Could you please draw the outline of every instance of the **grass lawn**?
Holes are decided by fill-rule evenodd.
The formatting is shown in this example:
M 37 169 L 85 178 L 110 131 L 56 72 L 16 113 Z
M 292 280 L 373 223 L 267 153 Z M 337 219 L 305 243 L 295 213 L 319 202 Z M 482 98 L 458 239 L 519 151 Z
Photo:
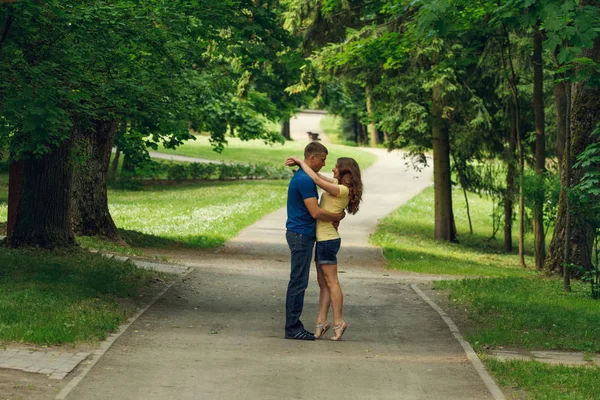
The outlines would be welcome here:
M 117 226 L 124 234 L 124 238 L 136 247 L 158 247 L 180 245 L 203 248 L 220 246 L 227 240 L 236 236 L 239 231 L 263 217 L 263 216 L 285 206 L 288 181 L 281 180 L 272 181 L 252 181 L 208 182 L 183 185 L 164 185 L 145 187 L 142 191 L 109 190 L 109 206 L 111 214 Z
M 333 115 L 325 115 L 320 122 L 320 126 L 323 131 L 332 142 L 336 144 L 342 144 L 343 140 L 341 136 L 342 132 L 342 117 Z
M 372 237 L 371 242 L 383 248 L 384 254 L 390 263 L 389 268 L 423 273 L 438 274 L 483 276 L 526 276 L 536 273 L 518 266 L 518 257 L 514 254 L 507 255 L 503 253 L 502 231 L 498 233 L 498 238 L 490 240 L 492 221 L 492 204 L 486 199 L 471 194 L 469 199 L 474 233 L 470 235 L 464 202 L 456 201 L 454 206 L 455 220 L 460 242 L 459 244 L 437 242 L 433 239 L 434 223 L 434 195 L 433 188 L 429 188 L 382 220 L 377 231 Z M 463 199 L 462 192 L 455 190 L 454 199 Z M 528 254 L 526 260 L 529 265 L 533 265 L 532 254 Z M 532 251 L 531 240 L 528 240 L 526 245 Z M 516 235 L 513 243 L 517 245 Z
M 600 302 L 593 300 L 589 294 L 589 289 L 579 282 L 573 281 L 572 293 L 563 293 L 562 288 L 562 281 L 558 279 L 508 277 L 510 278 L 482 279 L 438 282 L 437 288 L 449 290 L 451 299 L 469 309 L 469 316 L 477 328 L 465 335 L 475 348 L 505 346 L 544 350 L 551 349 L 600 352 L 600 324 Z
M 164 275 L 136 268 L 131 264 L 108 259 L 99 255 L 81 251 L 61 254 L 39 251 L 11 250 L 0 248 L 0 341 L 11 341 L 41 344 L 55 344 L 88 341 L 103 340 L 109 332 L 114 331 L 127 317 L 127 313 L 120 303 L 123 297 L 137 297 L 142 289 L 147 289 L 157 277 Z
M 501 362 L 491 359 L 484 359 L 486 366 L 497 378 L 501 385 L 515 389 L 524 389 L 531 399 L 560 400 L 570 399 L 575 400 L 582 400 L 587 399 L 591 400 L 600 398 L 600 367 L 573 367 L 549 365 L 536 362 L 515 361 Z
M 242 141 L 237 138 L 228 138 L 228 144 L 221 155 L 214 152 L 207 136 L 196 136 L 196 140 L 191 140 L 174 150 L 159 148 L 161 152 L 228 162 L 251 163 L 260 162 L 275 165 L 282 165 L 287 157 L 293 155 L 302 156 L 303 150 L 307 143 L 288 141 L 283 144 L 266 145 L 262 140 Z M 355 159 L 363 170 L 375 162 L 376 156 L 363 150 L 339 145 L 332 144 L 327 146 L 329 153 L 327 162 L 324 171 L 329 172 L 335 164 L 335 160 L 340 157 L 351 157 Z

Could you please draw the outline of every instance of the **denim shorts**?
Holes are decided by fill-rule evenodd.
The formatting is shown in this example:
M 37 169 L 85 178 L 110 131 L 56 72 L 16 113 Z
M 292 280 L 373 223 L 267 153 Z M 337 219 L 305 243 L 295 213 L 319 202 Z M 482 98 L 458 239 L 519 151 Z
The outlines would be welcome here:
M 337 264 L 337 254 L 340 248 L 341 244 L 341 239 L 332 239 L 334 240 L 319 241 L 316 243 L 315 256 L 315 260 L 316 264 L 323 265 L 330 265 Z

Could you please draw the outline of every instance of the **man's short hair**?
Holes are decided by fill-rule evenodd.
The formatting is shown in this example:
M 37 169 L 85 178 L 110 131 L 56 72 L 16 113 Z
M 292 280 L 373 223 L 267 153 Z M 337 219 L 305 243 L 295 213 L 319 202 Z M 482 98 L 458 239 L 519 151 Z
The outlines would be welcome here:
M 327 149 L 324 145 L 317 141 L 309 143 L 305 148 L 304 151 L 304 155 L 305 159 L 307 159 L 312 155 L 324 154 L 328 154 L 328 150 Z

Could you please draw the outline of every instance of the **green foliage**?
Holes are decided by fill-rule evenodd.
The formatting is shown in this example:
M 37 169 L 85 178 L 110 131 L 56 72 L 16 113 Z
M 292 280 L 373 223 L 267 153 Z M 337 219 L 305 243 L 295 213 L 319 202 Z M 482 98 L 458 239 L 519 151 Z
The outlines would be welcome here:
M 251 179 L 290 179 L 293 173 L 291 169 L 284 166 L 273 166 L 266 164 L 222 164 L 200 163 L 190 163 L 188 164 L 167 164 L 168 175 L 168 179 L 180 181 L 190 178 L 194 180 L 228 180 Z
M 528 211 L 532 213 L 536 201 L 541 201 L 544 206 L 543 214 L 544 220 L 544 224 L 546 227 L 545 232 L 547 232 L 549 227 L 553 226 L 558 212 L 558 207 L 560 191 L 560 178 L 556 172 L 552 171 L 547 171 L 542 174 L 537 174 L 534 170 L 526 169 L 521 181 L 521 185 L 523 189 L 523 194 Z
M 177 182 L 179 182 L 188 178 L 189 173 L 188 172 L 188 168 L 183 164 L 172 164 L 168 169 L 168 179 L 173 180 Z
M 252 0 L 199 2 L 186 0 L 164 2 L 151 0 L 142 4 L 121 1 L 75 2 L 17 2 L 0 5 L 0 24 L 8 28 L 0 50 L 0 142 L 10 142 L 12 157 L 35 156 L 51 151 L 70 134 L 72 128 L 85 127 L 96 119 L 117 120 L 120 126 L 117 144 L 134 165 L 143 164 L 145 146 L 156 147 L 159 142 L 171 148 L 190 138 L 189 123 L 196 129 L 211 133 L 214 147 L 222 150 L 226 132 L 235 132 L 241 139 L 258 138 L 273 141 L 281 140 L 278 133 L 269 131 L 264 125 L 265 118 L 277 121 L 307 100 L 299 96 L 291 96 L 283 91 L 295 77 L 302 60 L 296 50 L 296 41 L 280 27 L 278 2 L 269 0 L 258 2 Z
M 14 251 L 0 248 L 0 331 L 0 340 L 46 344 L 56 344 L 103 340 L 110 332 L 115 330 L 127 317 L 125 310 L 117 304 L 118 297 L 131 297 L 138 296 L 142 288 L 147 287 L 158 274 L 136 268 L 133 264 L 120 262 L 95 254 L 80 251 L 64 254 L 58 254 L 36 251 Z
M 571 266 L 581 274 L 582 279 L 590 284 L 591 294 L 594 299 L 600 298 L 600 214 L 600 127 L 593 134 L 597 140 L 586 148 L 578 157 L 574 167 L 583 170 L 582 177 L 577 185 L 571 190 L 570 197 L 573 202 L 573 206 L 581 210 L 580 217 L 586 220 L 576 222 L 588 224 L 594 232 L 594 243 L 592 255 L 592 268 L 587 270 L 581 266 Z
M 172 181 L 179 182 L 191 179 L 196 181 L 201 180 L 209 181 L 214 180 L 266 179 L 290 179 L 294 171 L 291 168 L 280 165 L 274 165 L 263 163 L 244 164 L 242 163 L 189 163 L 185 162 L 181 163 L 158 161 L 152 160 L 143 164 L 132 172 L 124 171 L 121 179 L 111 183 L 111 187 L 134 190 L 141 189 L 144 180 L 156 180 L 167 179 Z

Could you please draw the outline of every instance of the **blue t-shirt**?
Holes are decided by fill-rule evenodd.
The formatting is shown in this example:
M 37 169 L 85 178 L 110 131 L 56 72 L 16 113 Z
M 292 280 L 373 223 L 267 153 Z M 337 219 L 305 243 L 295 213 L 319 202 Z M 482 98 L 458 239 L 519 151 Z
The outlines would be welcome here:
M 287 230 L 304 235 L 311 236 L 315 236 L 316 220 L 312 217 L 303 201 L 314 196 L 318 201 L 318 194 L 316 186 L 312 179 L 301 169 L 294 174 L 291 180 L 288 188 L 287 209 L 287 213 L 288 217 L 286 223 Z

